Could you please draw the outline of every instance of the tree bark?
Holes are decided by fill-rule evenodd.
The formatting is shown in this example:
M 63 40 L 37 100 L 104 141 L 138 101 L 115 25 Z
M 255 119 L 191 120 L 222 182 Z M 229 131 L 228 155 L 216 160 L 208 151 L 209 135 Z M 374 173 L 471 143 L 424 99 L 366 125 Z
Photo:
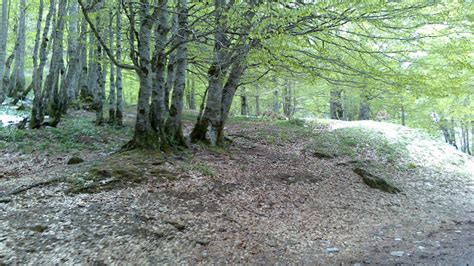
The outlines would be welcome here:
M 364 92 L 361 98 L 360 106 L 359 111 L 359 120 L 370 120 L 370 110 L 369 99 L 365 92 Z
M 78 14 L 78 4 L 75 0 L 70 0 L 69 4 L 68 33 L 68 41 L 67 56 L 68 54 L 67 72 L 65 82 L 62 86 L 63 86 L 62 91 L 67 95 L 63 95 L 63 100 L 65 101 L 62 105 L 63 109 L 63 113 L 65 113 L 69 102 L 76 100 L 79 83 L 80 72 L 82 68 L 82 64 L 81 55 L 80 51 L 82 50 L 78 43 L 78 22 L 77 18 Z
M 331 89 L 330 94 L 330 111 L 331 119 L 335 119 L 340 120 L 343 118 L 344 113 L 341 100 L 342 90 L 335 89 Z
M 45 125 L 47 125 L 55 127 L 60 122 L 61 116 L 62 105 L 64 102 L 62 98 L 65 95 L 60 91 L 61 85 L 61 78 L 64 74 L 64 65 L 63 54 L 64 50 L 63 46 L 64 36 L 65 17 L 67 8 L 67 1 L 58 1 L 58 13 L 56 25 L 53 31 L 53 43 L 51 60 L 50 65 L 50 70 L 46 79 L 45 86 L 45 90 L 47 93 L 48 113 L 53 119 Z
M 114 124 L 116 123 L 116 103 L 117 97 L 116 93 L 115 74 L 115 66 L 112 61 L 110 64 L 109 85 L 109 123 Z M 114 41 L 113 18 L 113 9 L 111 6 L 109 9 L 109 45 L 110 49 L 112 49 Z M 118 17 L 121 14 L 117 14 Z
M 2 0 L 2 15 L 0 27 L 0 104 L 4 103 L 5 97 L 5 87 L 3 83 L 3 78 L 5 71 L 6 50 L 7 46 L 8 34 L 8 0 Z
M 26 36 L 26 0 L 20 0 L 20 11 L 18 24 L 17 31 L 16 43 L 15 48 L 15 62 L 12 73 L 10 79 L 9 88 L 9 92 L 8 96 L 16 99 L 20 96 L 25 88 L 25 58 Z
M 150 49 L 151 31 L 154 19 L 150 17 L 150 3 L 146 0 L 140 0 L 139 15 L 141 19 L 141 23 L 138 35 L 138 61 L 138 66 L 136 70 L 140 82 L 138 103 L 137 104 L 137 114 L 133 139 L 123 147 L 127 149 L 134 148 L 160 148 L 160 144 L 158 136 L 152 128 L 150 121 L 150 102 L 152 86 L 152 73 Z M 133 17 L 131 23 L 135 23 Z
M 153 70 L 153 89 L 152 94 L 151 117 L 151 123 L 152 127 L 158 134 L 162 142 L 167 142 L 165 130 L 165 123 L 168 113 L 167 104 L 165 100 L 166 82 L 165 78 L 166 52 L 165 50 L 167 42 L 167 35 L 169 31 L 168 20 L 168 13 L 166 9 L 158 13 L 157 24 L 154 31 L 155 37 L 155 50 L 154 50 L 152 66 Z M 161 0 L 158 4 L 159 7 L 166 7 L 168 0 Z
M 116 100 L 115 117 L 115 121 L 118 126 L 123 126 L 123 119 L 124 105 L 123 94 L 122 75 L 121 68 L 117 66 L 116 85 Z M 119 64 L 121 61 L 122 50 L 121 43 L 121 4 L 117 5 L 116 26 L 116 57 Z
M 169 113 L 169 116 L 166 123 L 166 130 L 167 136 L 171 144 L 181 146 L 186 146 L 182 129 L 182 121 L 183 99 L 186 79 L 187 57 L 187 43 L 186 45 L 187 37 L 187 0 L 179 0 L 177 7 L 178 18 L 176 44 L 178 47 L 176 50 L 176 62 L 174 87 L 172 97 Z
M 243 88 L 242 86 L 240 98 L 241 106 L 241 115 L 243 116 L 247 116 L 248 114 L 248 108 L 247 97 L 244 86 Z
M 201 141 L 210 143 L 212 145 L 217 145 L 218 141 L 217 133 L 221 127 L 221 113 L 223 88 L 222 81 L 226 71 L 224 49 L 226 48 L 229 41 L 225 33 L 226 23 L 223 13 L 225 4 L 225 0 L 215 0 L 215 11 L 214 13 L 216 25 L 216 30 L 214 34 L 214 51 L 213 62 L 208 71 L 208 82 L 206 106 L 202 115 L 198 120 L 191 134 L 191 140 L 194 142 Z
M 48 13 L 45 20 L 45 24 L 44 29 L 42 35 L 40 48 L 39 55 L 40 59 L 39 66 L 34 70 L 36 74 L 32 82 L 33 86 L 34 95 L 32 111 L 31 118 L 30 127 L 35 129 L 40 128 L 43 122 L 44 118 L 44 112 L 43 77 L 44 68 L 47 61 L 47 49 L 49 40 L 48 36 L 51 23 L 51 19 L 55 17 L 56 4 L 55 0 L 51 0 Z

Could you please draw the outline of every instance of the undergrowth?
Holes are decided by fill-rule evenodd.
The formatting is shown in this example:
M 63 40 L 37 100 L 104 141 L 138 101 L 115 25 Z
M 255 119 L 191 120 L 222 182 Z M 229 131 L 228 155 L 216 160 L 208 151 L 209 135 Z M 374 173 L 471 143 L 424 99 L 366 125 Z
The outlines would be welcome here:
M 102 149 L 107 151 L 111 151 L 119 148 L 127 139 L 131 138 L 132 133 L 130 129 L 126 127 L 120 128 L 108 125 L 98 127 L 94 125 L 93 118 L 85 116 L 70 116 L 63 119 L 57 128 L 48 127 L 40 129 L 19 129 L 13 126 L 5 127 L 0 127 L 0 148 L 20 151 L 26 153 L 32 153 L 38 151 L 46 151 L 52 153 L 70 152 L 72 150 L 95 150 Z

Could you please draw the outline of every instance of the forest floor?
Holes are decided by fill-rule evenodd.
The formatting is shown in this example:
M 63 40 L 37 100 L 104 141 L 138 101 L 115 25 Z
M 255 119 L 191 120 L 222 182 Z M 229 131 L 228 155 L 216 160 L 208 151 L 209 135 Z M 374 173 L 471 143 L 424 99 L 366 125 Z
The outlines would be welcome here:
M 374 122 L 342 122 L 322 120 L 310 123 L 299 121 L 265 121 L 246 119 L 233 119 L 226 129 L 231 141 L 226 147 L 216 148 L 192 144 L 188 150 L 167 154 L 149 151 L 116 152 L 130 138 L 133 115 L 127 115 L 126 127 L 117 129 L 111 126 L 93 127 L 93 114 L 75 110 L 57 127 L 37 131 L 0 128 L 0 264 L 113 263 L 138 264 L 281 263 L 326 264 L 443 264 L 465 265 L 474 261 L 474 160 L 443 143 L 433 140 L 414 130 L 394 125 Z M 395 185 L 402 192 L 393 194 L 368 187 L 353 170 L 359 166 Z M 74 156 L 84 159 L 82 163 L 67 165 L 68 160 Z M 192 116 L 187 114 L 186 131 L 192 126 Z

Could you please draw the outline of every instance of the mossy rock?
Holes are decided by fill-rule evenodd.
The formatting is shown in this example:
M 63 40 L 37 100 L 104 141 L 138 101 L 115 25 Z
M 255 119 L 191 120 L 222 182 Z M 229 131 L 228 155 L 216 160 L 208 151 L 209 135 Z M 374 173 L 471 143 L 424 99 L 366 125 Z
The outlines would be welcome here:
M 361 177 L 364 183 L 368 185 L 369 187 L 381 190 L 385 192 L 391 193 L 394 194 L 401 192 L 401 190 L 388 182 L 384 179 L 373 174 L 361 168 L 355 168 L 353 171 Z

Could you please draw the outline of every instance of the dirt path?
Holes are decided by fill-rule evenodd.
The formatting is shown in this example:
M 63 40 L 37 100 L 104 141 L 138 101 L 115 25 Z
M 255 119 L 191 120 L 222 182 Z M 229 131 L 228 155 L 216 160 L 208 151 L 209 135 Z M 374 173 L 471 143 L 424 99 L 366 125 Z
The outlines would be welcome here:
M 138 185 L 91 194 L 66 194 L 68 183 L 38 187 L 10 197 L 8 201 L 0 203 L 0 262 L 7 264 L 72 263 L 132 263 L 136 264 L 181 263 L 248 263 L 393 264 L 405 263 L 414 264 L 452 264 L 463 265 L 474 262 L 474 221 L 473 188 L 454 184 L 448 186 L 434 183 L 427 189 L 426 182 L 413 173 L 403 173 L 405 180 L 412 181 L 400 185 L 404 193 L 395 195 L 368 188 L 349 166 L 339 165 L 348 158 L 322 159 L 306 154 L 303 149 L 308 139 L 296 135 L 269 143 L 268 139 L 258 137 L 262 130 L 260 123 L 246 127 L 231 125 L 228 129 L 234 141 L 227 151 L 210 151 L 194 146 L 192 159 L 188 161 L 178 157 L 171 160 L 136 162 L 148 174 L 166 170 L 182 178 L 165 182 L 152 179 Z M 87 171 L 89 165 L 101 160 L 102 156 L 94 155 L 83 165 L 70 167 L 62 163 L 35 173 L 23 173 L 14 182 L 28 182 L 54 174 L 61 175 Z M 9 191 L 12 187 L 10 182 L 0 182 L 0 192 Z M 273 135 L 282 128 L 265 127 L 264 131 Z

